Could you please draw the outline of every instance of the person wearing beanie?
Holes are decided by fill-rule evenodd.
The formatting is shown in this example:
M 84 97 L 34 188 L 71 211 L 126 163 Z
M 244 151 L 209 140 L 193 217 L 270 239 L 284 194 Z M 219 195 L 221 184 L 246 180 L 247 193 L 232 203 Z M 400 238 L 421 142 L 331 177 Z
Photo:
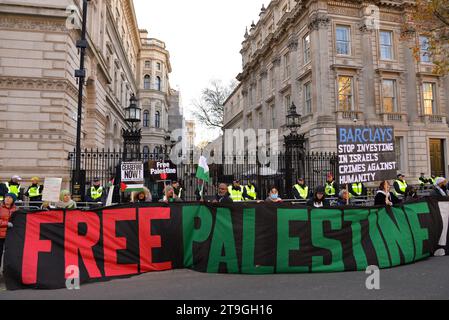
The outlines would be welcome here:
M 43 185 L 39 185 L 40 179 L 37 177 L 33 177 L 31 180 L 31 185 L 27 190 L 25 194 L 26 198 L 27 196 L 32 203 L 33 201 L 33 205 L 41 207 L 42 203 L 42 199 Z
M 308 200 L 307 206 L 318 208 L 331 206 L 329 202 L 326 198 L 325 187 L 323 186 L 318 186 L 315 191 L 312 198 Z
M 12 215 L 17 209 L 15 203 L 17 199 L 16 195 L 12 193 L 9 193 L 4 196 L 4 199 L 0 207 L 0 267 L 1 269 L 1 264 L 4 246 L 5 241 L 7 233 L 7 229 L 13 227 L 12 223 L 10 222 Z
M 448 195 L 447 182 L 445 178 L 440 177 L 436 179 L 435 182 L 434 188 L 430 194 L 431 197 L 447 197 Z
M 60 201 L 56 204 L 56 208 L 61 209 L 77 209 L 76 202 L 71 199 L 71 193 L 67 190 L 62 190 L 60 194 Z

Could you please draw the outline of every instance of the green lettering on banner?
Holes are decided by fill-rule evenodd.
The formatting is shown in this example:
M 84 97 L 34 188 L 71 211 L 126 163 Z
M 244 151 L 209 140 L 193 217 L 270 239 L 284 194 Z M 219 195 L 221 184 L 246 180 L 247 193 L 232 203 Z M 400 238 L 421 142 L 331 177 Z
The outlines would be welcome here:
M 218 273 L 220 264 L 222 262 L 226 264 L 228 273 L 239 273 L 239 269 L 233 227 L 231 209 L 217 208 L 215 228 L 214 231 L 209 256 L 207 271 L 209 273 Z M 222 256 L 223 247 L 225 252 L 225 256 Z
M 385 243 L 383 240 L 377 225 L 378 221 L 378 209 L 369 210 L 371 211 L 368 217 L 369 223 L 369 232 L 372 243 L 376 252 L 378 263 L 378 267 L 383 268 L 387 268 L 391 266 L 390 259 L 386 247 Z M 386 209 L 380 209 L 385 210 Z
M 193 268 L 193 245 L 195 242 L 200 243 L 205 241 L 209 238 L 212 228 L 212 215 L 208 208 L 204 206 L 184 206 L 182 213 L 183 234 L 184 256 L 184 267 L 189 268 Z M 200 219 L 200 225 L 199 229 L 195 229 L 195 221 L 196 217 Z
M 309 266 L 296 266 L 290 267 L 289 262 L 289 257 L 290 251 L 299 250 L 300 248 L 300 237 L 290 237 L 290 222 L 295 221 L 308 221 L 308 209 L 279 209 L 277 213 L 277 225 L 278 223 L 277 236 L 277 273 L 304 273 L 309 272 Z
M 256 218 L 256 209 L 245 209 L 243 215 L 243 238 L 242 261 L 242 273 L 247 274 L 274 274 L 274 267 L 266 266 L 255 266 L 255 244 L 256 230 L 255 226 Z
M 357 270 L 364 271 L 369 267 L 366 255 L 364 249 L 362 245 L 362 232 L 361 221 L 367 220 L 369 215 L 369 210 L 363 209 L 353 209 L 349 210 L 344 210 L 344 220 L 352 222 L 351 224 L 352 236 L 352 241 L 353 253 L 357 266 Z
M 423 250 L 423 242 L 429 240 L 429 230 L 426 228 L 422 228 L 419 219 L 419 215 L 430 215 L 430 209 L 428 203 L 423 202 L 414 204 L 404 205 L 404 209 L 407 217 L 410 224 L 414 239 L 416 252 L 415 260 L 421 260 L 430 257 L 430 252 L 424 253 Z
M 385 209 L 379 211 L 379 225 L 386 242 L 391 258 L 392 266 L 397 266 L 401 264 L 400 251 L 402 251 L 406 263 L 414 262 L 415 248 L 413 238 L 404 211 L 400 208 L 393 207 L 392 209 L 397 224 L 392 220 Z
M 331 225 L 331 229 L 335 231 L 342 229 L 342 210 L 334 210 L 328 209 L 324 210 L 318 209 L 314 209 L 311 213 L 312 237 L 312 243 L 314 247 L 330 250 L 332 257 L 332 261 L 330 265 L 324 265 L 324 257 L 320 256 L 312 256 L 312 272 L 335 272 L 344 271 L 345 268 L 343 258 L 343 249 L 340 241 L 333 239 L 326 238 L 323 229 L 323 221 L 329 221 Z

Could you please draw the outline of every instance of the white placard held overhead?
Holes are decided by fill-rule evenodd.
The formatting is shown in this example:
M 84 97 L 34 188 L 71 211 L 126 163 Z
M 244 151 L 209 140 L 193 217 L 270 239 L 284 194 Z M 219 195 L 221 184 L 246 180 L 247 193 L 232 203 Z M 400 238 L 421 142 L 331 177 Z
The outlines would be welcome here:
M 43 191 L 42 200 L 46 202 L 59 202 L 60 200 L 60 196 L 62 184 L 62 178 L 45 178 Z

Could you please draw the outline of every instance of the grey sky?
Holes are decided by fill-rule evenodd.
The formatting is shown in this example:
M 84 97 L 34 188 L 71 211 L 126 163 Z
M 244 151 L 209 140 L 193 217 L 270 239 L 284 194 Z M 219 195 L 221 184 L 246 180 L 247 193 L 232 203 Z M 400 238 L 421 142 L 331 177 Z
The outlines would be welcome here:
M 191 1 L 175 0 L 134 0 L 139 27 L 147 29 L 150 37 L 159 39 L 166 42 L 167 47 L 170 52 L 173 71 L 171 75 L 171 84 L 173 88 L 181 90 L 182 102 L 186 118 L 191 118 L 191 101 L 200 96 L 202 88 L 206 87 L 211 79 L 218 79 L 227 84 L 241 71 L 241 58 L 240 51 L 246 25 L 250 26 L 253 19 L 257 23 L 262 4 L 268 5 L 269 0 L 195 0 Z M 197 142 L 210 139 L 210 134 L 204 130 L 198 130 Z

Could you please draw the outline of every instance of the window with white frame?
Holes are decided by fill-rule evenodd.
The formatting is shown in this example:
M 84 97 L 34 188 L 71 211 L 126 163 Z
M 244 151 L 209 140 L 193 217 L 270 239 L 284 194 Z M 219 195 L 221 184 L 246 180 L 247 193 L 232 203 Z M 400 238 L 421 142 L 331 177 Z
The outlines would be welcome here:
M 436 88 L 435 83 L 430 82 L 426 82 L 424 83 L 423 84 L 423 94 L 424 110 L 424 114 L 427 115 L 434 115 L 438 113 L 437 111 L 436 104 Z
M 353 77 L 349 76 L 338 76 L 338 111 L 354 111 L 354 82 Z
M 387 31 L 383 30 L 385 31 L 380 31 L 379 35 L 380 39 L 380 55 L 382 60 L 392 60 L 394 59 L 393 40 L 393 32 L 391 31 Z
M 151 61 L 147 60 L 146 62 L 145 60 L 145 69 L 150 69 L 151 67 Z
M 304 111 L 306 115 L 311 114 L 312 110 L 312 101 L 311 86 L 311 82 L 309 82 L 304 85 Z
M 396 80 L 390 79 L 383 79 L 382 82 L 383 107 L 384 112 L 387 113 L 398 113 L 397 92 Z
M 429 49 L 430 45 L 429 42 L 429 38 L 425 36 L 421 36 L 419 37 L 420 47 L 420 59 L 422 63 L 430 63 L 431 61 L 431 54 Z
M 149 126 L 150 117 L 149 115 L 149 111 L 145 110 L 147 111 L 144 111 L 143 118 L 143 127 L 148 128 Z
M 350 28 L 349 26 L 337 25 L 336 28 L 336 51 L 338 55 L 351 55 L 351 41 Z
M 284 97 L 284 105 L 286 112 L 287 115 L 291 106 L 291 97 L 289 94 Z
M 144 89 L 147 90 L 151 89 L 151 77 L 149 75 L 145 75 L 144 78 Z

